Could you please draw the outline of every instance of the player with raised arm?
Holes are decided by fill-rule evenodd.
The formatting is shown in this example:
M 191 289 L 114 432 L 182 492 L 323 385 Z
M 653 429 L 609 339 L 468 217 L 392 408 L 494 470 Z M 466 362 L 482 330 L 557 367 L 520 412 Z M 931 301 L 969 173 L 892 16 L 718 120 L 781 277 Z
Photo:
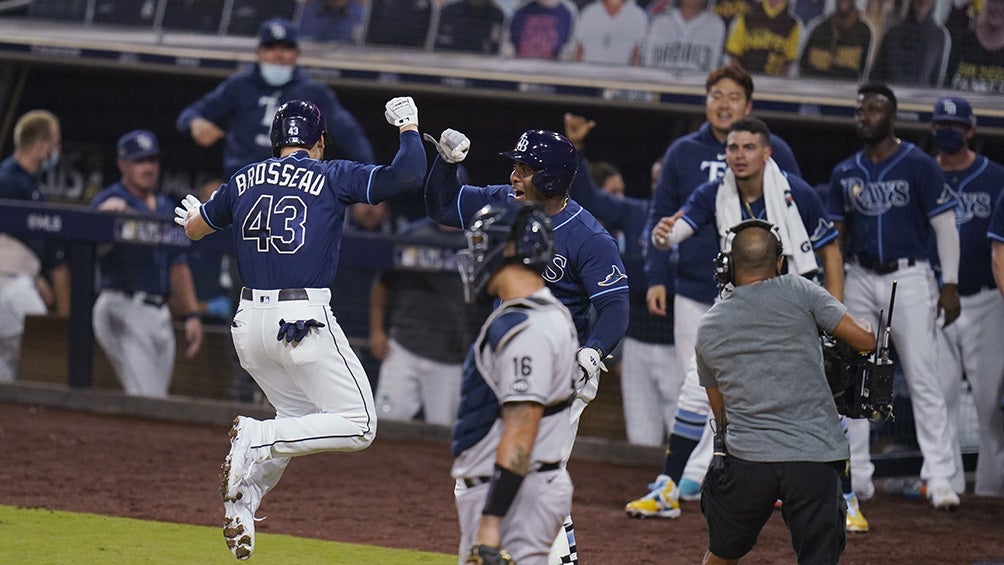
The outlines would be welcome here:
M 577 169 L 578 158 L 572 143 L 559 133 L 543 130 L 528 130 L 519 137 L 513 150 L 500 154 L 514 161 L 509 184 L 480 187 L 460 184 L 457 178 L 457 164 L 465 158 L 470 147 L 468 136 L 448 128 L 442 134 L 439 141 L 427 136 L 436 146 L 439 154 L 432 165 L 425 189 L 426 210 L 431 218 L 440 223 L 467 228 L 467 219 L 486 204 L 513 201 L 538 203 L 554 225 L 555 256 L 542 274 L 553 295 L 570 310 L 579 337 L 578 362 L 582 370 L 576 385 L 577 395 L 570 412 L 573 435 L 584 407 L 595 397 L 603 358 L 615 347 L 626 331 L 629 309 L 627 276 L 615 240 L 591 214 L 567 195 Z M 576 561 L 571 519 L 566 524 L 569 550 L 564 558 Z M 596 320 L 590 325 L 590 308 L 595 310 Z M 562 460 L 565 464 L 571 451 L 571 444 Z M 470 423 L 460 420 L 456 426 L 466 426 Z
M 573 485 L 562 460 L 574 437 L 567 423 L 567 410 L 575 394 L 577 332 L 568 311 L 546 286 L 542 274 L 553 260 L 554 242 L 549 220 L 540 208 L 509 201 L 486 206 L 471 219 L 467 233 L 468 249 L 457 254 L 468 303 L 483 297 L 496 297 L 501 302 L 488 318 L 466 359 L 458 421 L 476 425 L 455 426 L 451 450 L 455 460 L 451 473 L 456 481 L 455 496 L 461 531 L 459 554 L 465 564 L 546 564 L 549 550 L 571 508 Z
M 385 118 L 400 131 L 400 148 L 389 167 L 340 160 L 321 162 L 327 141 L 325 121 L 316 104 L 298 100 L 287 102 L 276 112 L 270 133 L 274 157 L 242 168 L 203 205 L 191 194 L 176 211 L 177 221 L 194 241 L 233 223 L 236 254 L 244 287 L 231 330 L 242 366 L 250 373 L 276 410 L 277 418 L 262 420 L 238 415 L 230 432 L 232 446 L 224 464 L 221 489 L 225 508 L 224 536 L 236 559 L 248 559 L 254 550 L 254 516 L 262 498 L 277 484 L 290 458 L 326 451 L 356 451 L 367 448 L 375 437 L 377 416 L 368 378 L 331 311 L 329 287 L 336 273 L 346 207 L 358 202 L 373 204 L 420 189 L 426 168 L 426 156 L 418 132 L 418 110 L 411 97 L 397 97 L 386 103 Z

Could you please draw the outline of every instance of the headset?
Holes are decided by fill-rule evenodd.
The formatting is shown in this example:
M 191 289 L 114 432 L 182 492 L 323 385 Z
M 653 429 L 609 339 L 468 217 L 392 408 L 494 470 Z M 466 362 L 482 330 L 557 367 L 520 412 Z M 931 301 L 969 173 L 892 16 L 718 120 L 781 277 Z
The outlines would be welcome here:
M 714 277 L 720 288 L 730 285 L 735 286 L 735 269 L 732 254 L 732 242 L 738 234 L 746 229 L 757 228 L 768 231 L 774 238 L 776 258 L 782 258 L 784 252 L 783 245 L 778 227 L 768 222 L 758 219 L 749 219 L 732 226 L 727 232 L 723 247 L 715 259 L 715 272 Z

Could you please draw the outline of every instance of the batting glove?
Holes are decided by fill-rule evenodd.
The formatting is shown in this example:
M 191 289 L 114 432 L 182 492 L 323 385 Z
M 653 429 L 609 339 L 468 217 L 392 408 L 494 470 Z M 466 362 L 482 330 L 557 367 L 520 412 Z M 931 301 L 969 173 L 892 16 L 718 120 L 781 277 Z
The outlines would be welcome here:
M 451 129 L 447 129 L 442 132 L 439 142 L 429 134 L 423 134 L 424 139 L 432 144 L 436 149 L 442 159 L 447 163 L 461 163 L 466 157 L 470 148 L 470 140 L 466 135 L 456 130 Z
M 277 335 L 277 341 L 285 341 L 289 343 L 298 342 L 302 341 L 310 331 L 310 328 L 322 328 L 326 325 L 314 319 L 304 320 L 298 320 L 294 322 L 287 322 L 283 319 L 279 320 L 279 331 Z
M 576 396 L 584 402 L 589 403 L 594 399 L 598 391 L 600 371 L 607 371 L 607 368 L 602 361 L 600 352 L 595 349 L 587 347 L 583 347 L 578 350 L 577 359 L 580 369 L 580 376 L 576 384 Z
M 465 565 L 513 565 L 515 563 L 509 553 L 504 549 L 484 544 L 475 544 L 464 560 Z
M 396 97 L 387 102 L 385 106 L 385 117 L 389 124 L 400 127 L 411 124 L 418 125 L 418 109 L 412 97 Z
M 196 216 L 198 216 L 201 203 L 198 198 L 193 195 L 189 194 L 182 201 L 180 206 L 175 208 L 175 212 L 176 216 L 173 220 L 180 226 L 185 227 L 190 220 Z

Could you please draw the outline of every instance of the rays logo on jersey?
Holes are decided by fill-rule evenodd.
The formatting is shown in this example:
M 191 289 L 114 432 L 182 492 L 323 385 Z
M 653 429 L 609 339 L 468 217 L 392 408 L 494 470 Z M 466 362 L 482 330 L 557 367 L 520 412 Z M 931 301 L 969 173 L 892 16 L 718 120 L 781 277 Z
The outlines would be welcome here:
M 628 278 L 627 275 L 620 271 L 617 265 L 612 265 L 612 270 L 606 277 L 603 281 L 596 284 L 601 287 L 606 287 L 611 286 L 616 283 L 620 281 Z
M 910 203 L 910 182 L 903 180 L 896 180 L 865 183 L 861 178 L 849 177 L 840 181 L 848 201 L 855 211 L 866 216 L 880 216 L 894 207 L 904 207 Z
M 545 269 L 542 276 L 548 282 L 554 283 L 562 279 L 564 276 L 568 261 L 564 256 L 555 254 L 550 264 Z
M 977 192 L 973 193 L 963 192 L 957 195 L 958 199 L 955 211 L 957 224 L 961 225 L 975 218 L 986 219 L 990 217 L 993 209 L 991 195 L 985 192 Z
M 810 236 L 810 240 L 813 242 L 817 242 L 833 227 L 833 223 L 829 220 L 825 218 L 820 218 L 815 229 Z

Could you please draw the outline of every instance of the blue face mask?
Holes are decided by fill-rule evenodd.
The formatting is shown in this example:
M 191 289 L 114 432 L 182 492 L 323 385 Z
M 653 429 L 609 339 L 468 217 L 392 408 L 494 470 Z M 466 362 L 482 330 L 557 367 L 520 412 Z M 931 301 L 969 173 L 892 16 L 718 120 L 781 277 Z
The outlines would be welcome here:
M 270 64 L 271 63 L 259 63 L 261 78 L 269 85 L 273 87 L 277 87 L 282 86 L 292 80 L 294 72 L 294 66 Z
M 942 153 L 949 154 L 953 154 L 960 150 L 965 144 L 964 133 L 953 127 L 936 127 L 933 132 L 933 143 Z
M 41 163 L 41 167 L 42 171 L 47 172 L 54 170 L 58 164 L 60 159 L 60 152 L 59 148 L 55 148 Z

